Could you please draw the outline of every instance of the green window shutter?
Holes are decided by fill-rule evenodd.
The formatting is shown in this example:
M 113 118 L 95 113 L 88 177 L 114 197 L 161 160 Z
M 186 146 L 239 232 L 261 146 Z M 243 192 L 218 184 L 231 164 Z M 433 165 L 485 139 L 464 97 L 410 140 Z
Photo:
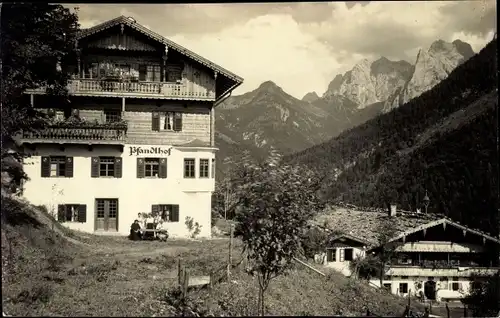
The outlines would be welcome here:
M 166 158 L 162 158 L 160 159 L 159 172 L 159 177 L 162 178 L 167 178 L 167 160 Z
M 78 210 L 78 222 L 85 223 L 87 219 L 87 209 L 86 205 L 79 205 Z
M 98 178 L 99 176 L 99 164 L 100 160 L 99 157 L 92 157 L 91 160 L 91 177 L 94 178 Z
M 73 177 L 74 165 L 74 158 L 72 157 L 66 157 L 65 173 L 65 177 L 71 178 Z
M 171 221 L 174 222 L 179 222 L 179 205 L 172 205 L 172 209 Z
M 58 205 L 58 208 L 57 221 L 62 223 L 66 221 L 66 206 L 64 205 Z
M 41 177 L 50 177 L 50 157 L 46 156 L 45 156 L 41 158 Z
M 117 178 L 122 178 L 122 161 L 121 157 L 115 157 L 114 166 L 114 177 Z
M 174 125 L 173 130 L 176 131 L 182 131 L 182 113 L 178 112 L 175 112 L 174 115 Z
M 152 112 L 152 131 L 160 131 L 160 116 L 159 112 Z
M 144 178 L 145 176 L 145 163 L 143 158 L 137 158 L 137 178 Z

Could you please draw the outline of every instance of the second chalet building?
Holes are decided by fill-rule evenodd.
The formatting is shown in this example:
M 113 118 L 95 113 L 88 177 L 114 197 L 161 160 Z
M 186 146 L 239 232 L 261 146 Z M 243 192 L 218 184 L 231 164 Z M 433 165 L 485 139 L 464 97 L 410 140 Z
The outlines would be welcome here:
M 161 211 L 165 227 L 172 236 L 188 236 L 185 218 L 189 217 L 202 226 L 200 236 L 211 236 L 211 197 L 215 183 L 215 147 L 214 140 L 215 118 L 214 109 L 217 103 L 229 95 L 244 80 L 236 75 L 138 24 L 131 18 L 122 16 L 82 31 L 77 42 L 78 54 L 69 84 L 69 102 L 63 103 L 45 94 L 44 88 L 27 92 L 33 106 L 47 112 L 51 119 L 49 128 L 36 132 L 26 132 L 20 137 L 23 145 L 33 156 L 24 162 L 24 168 L 30 179 L 23 187 L 24 196 L 34 204 L 47 206 L 69 228 L 95 233 L 112 233 L 125 235 L 129 233 L 131 223 L 142 213 Z
M 500 248 L 500 238 L 467 227 L 444 217 L 433 214 L 397 211 L 395 205 L 388 212 L 374 211 L 361 211 L 356 208 L 333 208 L 320 215 L 312 222 L 330 232 L 328 241 L 324 247 L 324 252 L 315 256 L 315 261 L 349 276 L 357 272 L 359 261 L 369 255 L 377 255 L 383 246 L 392 253 L 386 255 L 387 262 L 382 282 L 383 287 L 395 294 L 406 297 L 410 295 L 433 300 L 459 300 L 469 293 L 474 282 L 478 279 L 497 274 L 500 270 L 500 261 L 498 252 Z M 369 282 L 373 286 L 380 287 L 380 278 L 374 273 Z M 388 236 L 384 238 L 379 234 L 385 232 Z M 391 229 L 384 229 L 384 224 Z

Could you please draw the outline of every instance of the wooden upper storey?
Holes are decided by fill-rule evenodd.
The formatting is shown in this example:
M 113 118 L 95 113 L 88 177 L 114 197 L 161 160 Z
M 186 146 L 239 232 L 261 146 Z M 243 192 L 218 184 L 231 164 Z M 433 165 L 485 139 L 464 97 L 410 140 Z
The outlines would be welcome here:
M 242 83 L 243 79 L 225 69 L 165 38 L 137 23 L 131 18 L 121 16 L 90 28 L 82 30 L 75 43 L 77 50 L 77 58 L 70 67 L 72 75 L 68 85 L 69 94 L 79 96 L 124 97 L 204 101 L 215 101 L 224 97 Z M 44 88 L 27 91 L 31 94 L 44 94 Z

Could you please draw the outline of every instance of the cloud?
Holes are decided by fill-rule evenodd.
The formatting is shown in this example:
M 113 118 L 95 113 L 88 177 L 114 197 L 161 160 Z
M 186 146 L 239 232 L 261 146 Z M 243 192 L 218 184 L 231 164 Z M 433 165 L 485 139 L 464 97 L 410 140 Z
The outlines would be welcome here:
M 419 49 L 429 47 L 434 40 L 441 39 L 450 42 L 458 38 L 469 43 L 477 53 L 492 37 L 496 29 L 496 2 L 492 0 L 477 1 L 375 2 L 363 1 L 342 3 L 338 2 L 207 4 L 81 4 L 79 12 L 82 27 L 87 27 L 121 15 L 132 16 L 140 23 L 229 69 L 245 78 L 245 83 L 234 93 L 241 93 L 256 88 L 262 81 L 273 80 L 286 91 L 299 98 L 309 91 L 323 92 L 336 74 L 343 73 L 352 68 L 361 59 L 373 60 L 383 56 L 393 60 L 404 59 L 413 63 Z
M 220 61 L 223 66 L 244 77 L 246 82 L 234 93 L 240 93 L 255 89 L 265 80 L 271 80 L 299 99 L 308 92 L 314 90 L 325 90 L 331 76 L 332 71 L 340 66 L 331 57 L 328 47 L 318 41 L 311 35 L 301 31 L 297 22 L 288 15 L 280 14 L 274 14 L 257 17 L 242 25 L 236 25 L 218 33 L 217 36 L 205 35 L 195 37 L 184 35 L 179 35 L 171 37 L 173 41 L 199 52 L 203 52 L 204 56 L 215 61 Z

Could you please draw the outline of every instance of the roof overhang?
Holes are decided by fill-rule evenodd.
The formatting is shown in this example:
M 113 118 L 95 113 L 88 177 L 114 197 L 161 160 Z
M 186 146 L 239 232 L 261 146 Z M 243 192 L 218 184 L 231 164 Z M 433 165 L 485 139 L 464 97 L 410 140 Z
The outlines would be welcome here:
M 173 50 L 206 67 L 214 71 L 214 75 L 216 80 L 216 101 L 223 97 L 230 92 L 243 83 L 243 78 L 216 64 L 203 57 L 143 26 L 130 17 L 126 17 L 122 15 L 116 18 L 107 21 L 90 28 L 81 30 L 77 37 L 77 41 L 119 25 L 125 25 L 143 34 L 168 48 L 168 50 Z
M 425 231 L 430 228 L 438 226 L 443 226 L 444 229 L 449 225 L 461 230 L 464 232 L 464 236 L 467 233 L 471 233 L 479 236 L 483 238 L 483 243 L 487 240 L 495 243 L 500 244 L 500 239 L 478 230 L 472 229 L 458 223 L 447 218 L 443 218 L 436 220 L 419 226 L 406 231 L 398 235 L 386 243 L 387 244 L 394 243 L 401 240 L 405 241 L 405 238 L 409 235 L 416 233 L 420 231 Z M 380 247 L 380 244 L 374 248 Z

